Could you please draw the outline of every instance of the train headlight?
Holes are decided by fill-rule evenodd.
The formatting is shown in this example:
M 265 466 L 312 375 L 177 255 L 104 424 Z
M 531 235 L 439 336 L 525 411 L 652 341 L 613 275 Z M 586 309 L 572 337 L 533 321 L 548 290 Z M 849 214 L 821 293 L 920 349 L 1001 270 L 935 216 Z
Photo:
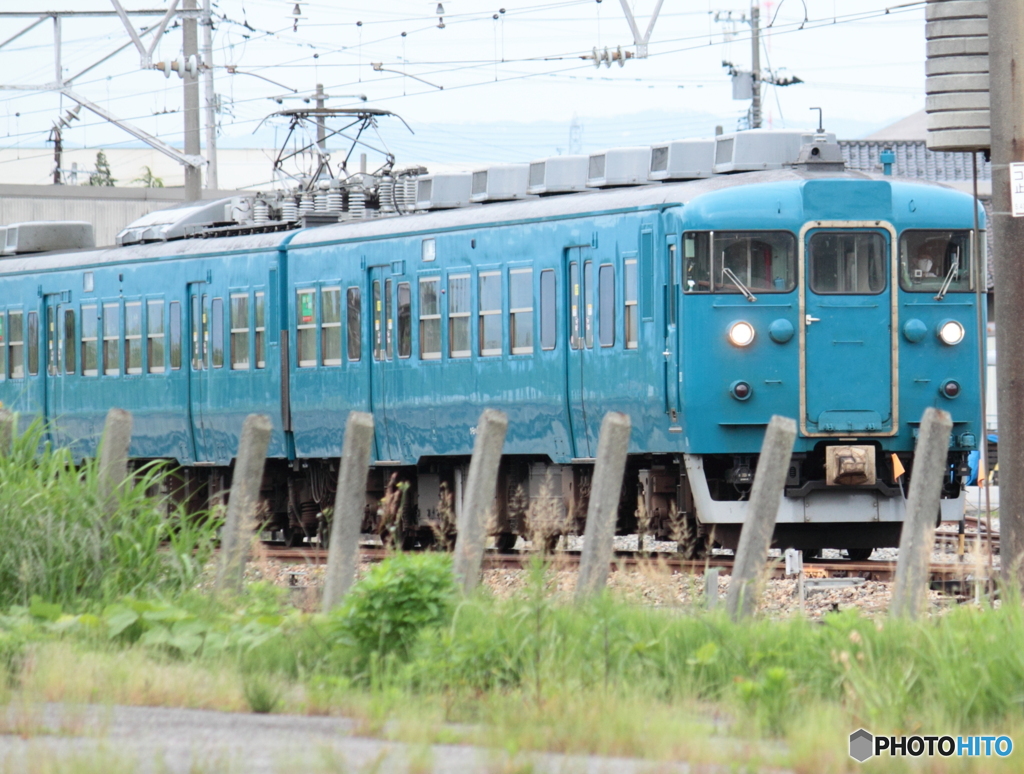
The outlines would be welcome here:
M 948 319 L 941 322 L 937 329 L 937 334 L 941 341 L 947 345 L 952 346 L 958 344 L 963 340 L 965 333 L 964 327 L 956 320 Z
M 728 330 L 728 337 L 731 343 L 738 347 L 745 347 L 751 344 L 755 337 L 755 331 L 752 325 L 745 321 L 738 321 L 731 324 Z

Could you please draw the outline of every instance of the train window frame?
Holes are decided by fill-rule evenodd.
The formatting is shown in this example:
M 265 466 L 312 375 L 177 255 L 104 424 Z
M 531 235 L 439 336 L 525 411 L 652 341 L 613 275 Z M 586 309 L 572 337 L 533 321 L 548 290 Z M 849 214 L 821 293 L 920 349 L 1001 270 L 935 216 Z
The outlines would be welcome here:
M 341 289 L 340 284 L 331 284 L 322 287 L 320 292 L 321 298 L 320 352 L 321 364 L 326 367 L 342 366 L 342 332 Z M 336 313 L 336 319 L 328 319 L 327 312 L 328 305 L 324 299 L 329 295 L 336 295 L 336 302 L 334 306 Z M 335 344 L 336 357 L 328 357 L 328 348 L 331 343 Z
M 511 355 L 528 355 L 535 353 L 535 340 L 534 333 L 535 329 L 534 310 L 535 292 L 533 280 L 534 270 L 532 266 L 524 267 L 509 268 L 508 298 L 509 302 L 509 343 Z M 524 321 L 527 325 L 529 344 L 516 345 L 516 341 L 522 330 Z M 520 302 L 529 299 L 529 306 L 514 306 L 517 300 Z M 526 283 L 518 283 L 514 277 L 527 277 Z M 517 289 L 520 297 L 516 299 Z M 517 283 L 522 287 L 516 288 Z
M 168 305 L 168 357 L 171 371 L 181 370 L 182 364 L 183 345 L 182 336 L 182 305 L 181 301 L 173 300 Z
M 597 290 L 597 300 L 598 340 L 600 347 L 606 348 L 615 346 L 616 337 L 615 333 L 616 317 L 615 311 L 616 303 L 615 266 L 611 263 L 601 263 L 598 267 Z
M 638 279 L 638 260 L 634 258 L 624 259 L 623 284 L 623 297 L 624 349 L 631 350 L 638 349 L 639 341 Z
M 478 352 L 481 357 L 501 356 L 503 352 L 502 318 L 503 308 L 502 275 L 500 269 L 479 270 L 477 274 L 478 318 Z M 486 347 L 488 340 L 488 329 L 497 326 L 497 337 L 498 347 Z M 493 302 L 494 298 L 489 297 L 493 293 L 498 305 L 484 307 L 485 300 Z M 492 279 L 496 281 L 496 292 L 492 286 L 485 294 L 485 285 L 490 285 Z M 491 330 L 492 342 L 494 332 Z
M 0 309 L 0 382 L 7 380 L 7 337 L 6 314 L 5 310 Z
M 229 355 L 230 371 L 246 371 L 251 370 L 252 358 L 250 351 L 250 295 L 248 291 L 229 293 L 228 300 L 229 334 Z
M 806 282 L 807 290 L 817 296 L 877 296 L 885 293 L 889 290 L 890 257 L 891 247 L 887 233 L 870 229 L 821 229 L 809 233 L 806 238 L 805 257 L 804 261 L 807 278 Z M 819 276 L 813 246 L 816 240 L 822 237 L 828 238 L 849 237 L 874 237 L 881 241 L 880 255 L 881 269 L 878 276 L 882 281 L 881 286 L 875 290 L 863 290 L 859 289 L 849 290 L 833 290 L 823 289 L 817 283 Z M 870 264 L 867 271 L 870 275 Z
M 102 346 L 102 364 L 101 371 L 102 375 L 115 377 L 120 376 L 122 367 L 120 349 L 120 302 L 103 303 L 100 327 Z
M 210 336 L 211 340 L 210 353 L 211 368 L 216 369 L 224 368 L 225 360 L 225 341 L 224 332 L 225 314 L 223 297 L 213 297 L 211 304 L 211 313 Z
M 76 374 L 77 364 L 77 330 L 75 320 L 76 317 L 74 307 L 70 306 L 66 306 L 62 308 L 63 312 L 63 327 L 62 331 L 64 343 L 63 362 L 64 375 L 72 375 Z
M 39 360 L 40 356 L 39 347 L 39 341 L 40 327 L 39 315 L 37 311 L 29 311 L 26 316 L 27 361 L 27 375 L 31 377 L 39 375 Z
M 100 326 L 100 319 L 99 308 L 96 303 L 80 305 L 81 335 L 81 354 L 82 376 L 87 377 L 94 377 L 99 376 L 100 350 L 99 340 Z M 87 320 L 88 322 L 88 335 L 87 335 Z M 90 361 L 93 367 L 89 368 Z
M 128 375 L 138 375 L 143 373 L 143 349 L 142 345 L 143 331 L 143 306 L 141 300 L 131 300 L 124 303 L 125 322 L 124 327 L 124 372 Z M 137 365 L 132 365 L 133 355 L 137 360 Z
M 411 357 L 412 347 L 412 314 L 411 283 L 407 281 L 397 282 L 397 356 L 401 359 L 407 359 Z
M 296 303 L 295 311 L 296 315 L 296 363 L 299 368 L 315 368 L 318 362 L 317 357 L 317 339 L 316 335 L 317 323 L 317 295 L 315 287 L 303 286 L 297 288 L 295 293 Z M 311 343 L 312 349 L 311 357 L 303 357 L 303 344 Z M 311 297 L 311 306 L 307 311 L 303 305 L 303 296 Z M 308 315 L 303 313 L 309 311 Z
M 472 275 L 468 272 L 451 273 L 447 278 L 448 282 L 448 319 L 449 357 L 456 359 L 463 359 L 471 357 L 473 349 L 471 325 L 472 304 L 471 300 L 472 288 Z M 457 343 L 457 338 L 461 338 L 465 346 L 461 349 L 456 349 Z
M 900 288 L 906 292 L 935 294 L 943 288 L 952 266 L 947 256 L 943 259 L 944 266 L 940 267 L 928 266 L 937 270 L 930 272 L 926 270 L 919 276 L 913 273 L 909 266 L 910 245 L 908 244 L 909 238 L 921 235 L 930 235 L 933 240 L 943 235 L 958 236 L 965 241 L 967 254 L 967 267 L 958 269 L 958 277 L 953 279 L 946 288 L 947 293 L 974 293 L 976 285 L 975 255 L 973 231 L 969 229 L 906 229 L 900 233 L 898 244 L 899 276 Z M 986 244 L 986 231 L 980 231 L 979 236 L 982 253 Z M 917 260 L 920 256 L 921 244 L 914 248 Z M 934 257 L 933 253 L 926 256 L 931 264 Z
M 748 243 L 747 272 L 740 278 L 747 290 L 757 294 L 785 294 L 794 292 L 802 280 L 799 264 L 799 243 L 796 234 L 786 229 L 737 229 L 733 230 L 690 230 L 682 233 L 683 247 L 681 254 L 683 289 L 686 294 L 707 293 L 725 295 L 743 294 L 743 290 L 734 284 L 716 281 L 720 274 L 724 276 L 725 262 L 719 256 L 719 243 L 729 240 L 781 237 L 789 241 L 789 259 L 786 263 L 786 276 L 773 278 L 771 286 L 754 283 L 751 273 L 751 258 Z M 776 282 L 781 279 L 789 282 L 788 286 L 778 287 Z M 774 260 L 772 266 L 774 272 Z
M 581 303 L 583 316 L 582 348 L 593 349 L 594 339 L 594 288 L 595 284 L 593 269 L 594 260 L 590 259 L 582 262 L 581 283 L 582 290 L 581 295 Z
M 583 348 L 583 337 L 581 333 L 581 325 L 582 317 L 581 313 L 582 305 L 581 278 L 580 274 L 579 261 L 571 261 L 569 265 L 570 321 L 570 334 L 569 341 L 571 350 L 579 350 Z
M 46 368 L 48 376 L 57 376 L 60 371 L 58 319 L 59 321 L 57 305 L 48 302 L 45 306 L 46 318 L 45 322 L 46 340 L 46 351 L 47 361 Z
M 373 279 L 371 285 L 372 343 L 372 359 L 378 362 L 383 360 L 384 346 L 382 290 L 382 283 L 380 279 Z
M 440 289 L 441 279 L 440 275 L 431 275 L 418 277 L 418 302 L 420 345 L 420 360 L 441 361 L 443 344 L 441 333 L 441 306 Z M 424 289 L 432 283 L 434 287 L 434 306 L 435 312 L 424 312 L 426 296 L 424 294 Z M 432 345 L 436 343 L 436 349 L 427 350 L 428 340 Z M 428 335 L 428 330 L 433 333 Z
M 361 288 L 357 286 L 347 286 L 346 291 L 347 353 L 348 362 L 357 362 L 361 360 L 362 342 L 361 313 L 362 309 L 361 300 Z
M 147 298 L 145 302 L 146 358 L 146 372 L 152 374 L 162 374 L 166 372 L 167 337 L 167 324 L 164 316 L 165 302 L 163 298 Z
M 23 309 L 9 309 L 8 314 L 8 375 L 11 380 L 22 380 L 26 378 L 25 367 L 25 315 Z M 15 318 L 19 321 L 17 327 L 12 323 Z M 15 336 L 17 331 L 17 339 Z
M 395 333 L 394 328 L 395 324 L 394 311 L 394 280 L 390 277 L 386 277 L 384 281 L 384 330 L 385 360 L 392 361 L 394 354 L 394 339 Z
M 421 246 L 421 258 L 423 262 L 433 262 L 436 258 L 436 243 L 434 238 L 423 238 Z
M 551 351 L 556 349 L 557 343 L 558 320 L 557 315 L 557 278 L 553 269 L 542 269 L 540 273 L 540 346 L 542 351 Z
M 253 317 L 254 365 L 256 370 L 262 370 L 266 368 L 266 293 L 262 290 L 256 290 L 253 296 Z

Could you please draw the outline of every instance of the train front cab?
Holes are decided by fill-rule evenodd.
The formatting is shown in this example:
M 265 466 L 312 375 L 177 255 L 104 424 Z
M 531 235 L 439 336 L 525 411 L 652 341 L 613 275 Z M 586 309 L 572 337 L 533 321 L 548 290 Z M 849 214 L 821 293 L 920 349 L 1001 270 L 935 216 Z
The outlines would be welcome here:
M 713 335 L 691 348 L 683 369 L 696 365 L 694 354 L 719 366 L 687 391 L 688 435 L 694 450 L 682 456 L 701 529 L 726 546 L 737 543 L 761 438 L 772 413 L 798 418 L 798 436 L 776 527 L 775 544 L 813 551 L 825 547 L 846 548 L 852 557 L 867 556 L 874 547 L 898 545 L 920 417 L 929 405 L 951 412 L 954 422 L 947 478 L 941 499 L 941 519 L 958 520 L 963 513 L 962 468 L 975 441 L 978 413 L 977 336 L 970 198 L 905 184 L 891 187 L 892 207 L 884 207 L 886 218 L 809 218 L 794 229 L 795 256 L 791 255 L 786 230 L 710 232 L 707 238 L 709 292 L 690 296 L 690 321 L 703 314 Z M 929 197 L 930 213 L 918 218 L 902 199 Z M 890 196 L 890 183 L 866 182 L 869 194 Z M 694 425 L 693 404 L 703 407 L 704 430 Z M 698 234 L 690 233 L 697 250 L 684 244 L 684 256 L 700 252 Z M 699 443 L 719 453 L 700 453 Z

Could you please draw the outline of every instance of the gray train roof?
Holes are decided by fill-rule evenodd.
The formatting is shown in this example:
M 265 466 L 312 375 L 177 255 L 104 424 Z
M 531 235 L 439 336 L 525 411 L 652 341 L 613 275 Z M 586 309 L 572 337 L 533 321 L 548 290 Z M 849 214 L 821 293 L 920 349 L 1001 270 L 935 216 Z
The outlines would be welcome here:
M 506 203 L 498 203 L 427 213 L 280 232 L 208 239 L 188 239 L 127 246 L 74 251 L 22 255 L 0 259 L 0 275 L 35 273 L 65 269 L 161 260 L 216 254 L 264 252 L 277 249 L 285 244 L 292 247 L 394 236 L 554 218 L 583 216 L 605 212 L 638 210 L 685 204 L 697 197 L 718 190 L 757 183 L 800 182 L 812 179 L 877 179 L 916 185 L 946 187 L 941 185 L 862 172 L 812 172 L 794 168 L 717 176 L 688 182 L 656 184 L 578 194 L 570 194 Z

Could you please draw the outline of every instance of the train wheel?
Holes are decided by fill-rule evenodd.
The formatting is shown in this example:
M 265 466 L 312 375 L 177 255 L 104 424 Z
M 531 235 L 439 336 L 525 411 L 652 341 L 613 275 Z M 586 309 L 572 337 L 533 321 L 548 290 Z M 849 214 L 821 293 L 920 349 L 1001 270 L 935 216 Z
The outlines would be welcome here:
M 515 546 L 519 536 L 514 533 L 508 532 L 504 532 L 498 534 L 495 538 L 495 546 L 499 553 L 511 553 Z
M 852 561 L 865 561 L 869 559 L 873 551 L 873 548 L 847 548 L 846 551 L 848 558 Z

